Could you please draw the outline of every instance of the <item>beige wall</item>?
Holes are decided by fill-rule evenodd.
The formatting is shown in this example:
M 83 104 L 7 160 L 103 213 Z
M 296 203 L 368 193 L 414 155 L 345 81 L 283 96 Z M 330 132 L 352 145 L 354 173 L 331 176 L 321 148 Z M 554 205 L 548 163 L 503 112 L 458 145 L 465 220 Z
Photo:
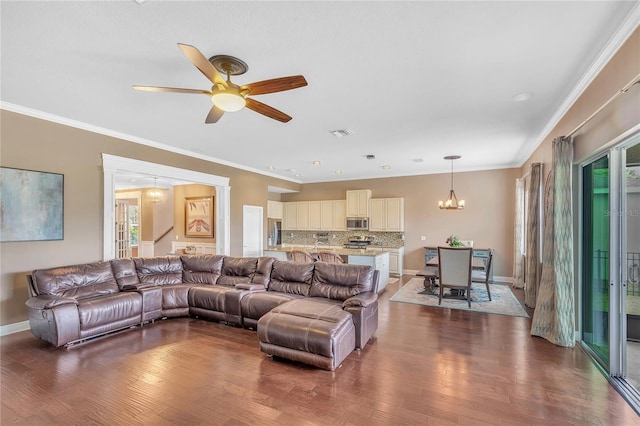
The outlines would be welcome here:
M 7 111 L 0 110 L 1 134 L 0 158 L 2 166 L 58 173 L 64 174 L 64 240 L 58 241 L 0 243 L 0 326 L 27 320 L 27 311 L 24 303 L 28 297 L 25 275 L 35 269 L 97 261 L 102 259 L 103 186 L 100 154 L 104 153 L 222 176 L 230 178 L 231 194 L 230 238 L 232 255 L 240 256 L 242 252 L 242 205 L 246 204 L 263 206 L 266 213 L 268 185 L 296 190 L 301 185 L 174 153 Z
M 487 171 L 455 173 L 454 188 L 459 199 L 466 199 L 466 209 L 458 211 L 439 210 L 437 201 L 446 199 L 450 186 L 450 173 L 403 177 L 311 184 L 303 185 L 300 193 L 282 195 L 283 201 L 334 199 L 346 199 L 346 190 L 357 189 L 371 189 L 373 198 L 405 197 L 405 248 L 404 269 L 417 270 L 424 268 L 424 247 L 443 245 L 450 234 L 458 235 L 462 240 L 474 240 L 474 247 L 495 249 L 494 275 L 511 277 L 513 258 L 513 208 L 515 201 L 515 180 L 519 175 L 519 169 L 504 169 Z M 427 240 L 421 241 L 420 236 L 425 236 Z
M 545 175 L 550 171 L 552 157 L 552 142 L 554 138 L 570 133 L 635 77 L 640 73 L 640 27 L 630 37 L 558 123 L 522 167 L 523 174 L 530 170 L 531 163 L 540 162 L 545 164 Z M 636 84 L 630 88 L 628 92 L 620 96 L 591 120 L 587 125 L 574 134 L 574 158 L 577 162 L 589 156 L 629 129 L 640 123 L 640 84 Z

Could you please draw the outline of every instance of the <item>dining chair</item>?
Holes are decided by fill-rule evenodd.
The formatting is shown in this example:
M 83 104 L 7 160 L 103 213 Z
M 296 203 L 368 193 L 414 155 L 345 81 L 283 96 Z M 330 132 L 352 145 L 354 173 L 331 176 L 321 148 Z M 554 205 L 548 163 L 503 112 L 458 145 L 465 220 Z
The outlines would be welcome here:
M 466 291 L 466 296 L 469 307 L 471 307 L 471 297 L 470 293 L 471 287 L 472 255 L 473 248 L 469 247 L 438 247 L 439 287 L 439 306 L 441 303 L 445 287 L 448 288 Z
M 310 263 L 315 262 L 315 258 L 312 255 L 305 251 L 299 250 L 293 250 L 289 252 L 289 259 L 295 262 L 302 263 Z
M 323 251 L 324 252 L 318 252 L 318 260 L 322 262 L 331 263 L 344 263 L 344 260 L 337 254 L 336 253 Z
M 491 268 L 493 254 L 491 249 L 489 251 L 486 264 L 484 270 L 472 270 L 471 278 L 472 282 L 484 283 L 485 284 L 489 299 L 491 302 L 490 283 L 490 276 L 489 272 Z

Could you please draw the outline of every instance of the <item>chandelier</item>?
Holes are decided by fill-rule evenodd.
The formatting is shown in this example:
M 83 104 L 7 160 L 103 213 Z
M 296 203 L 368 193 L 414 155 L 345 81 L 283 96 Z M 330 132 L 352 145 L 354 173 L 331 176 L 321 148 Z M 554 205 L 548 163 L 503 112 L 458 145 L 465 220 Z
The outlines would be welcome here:
M 449 195 L 446 201 L 439 201 L 439 208 L 449 210 L 459 210 L 464 209 L 465 205 L 465 201 L 463 200 L 458 201 L 454 190 L 453 183 L 453 161 L 462 157 L 458 155 L 450 155 L 443 158 L 446 160 L 451 160 L 451 188 L 449 192 Z
M 150 202 L 155 203 L 156 203 L 160 202 L 162 197 L 162 193 L 157 187 L 157 178 L 154 178 L 154 188 L 146 193 L 148 197 Z

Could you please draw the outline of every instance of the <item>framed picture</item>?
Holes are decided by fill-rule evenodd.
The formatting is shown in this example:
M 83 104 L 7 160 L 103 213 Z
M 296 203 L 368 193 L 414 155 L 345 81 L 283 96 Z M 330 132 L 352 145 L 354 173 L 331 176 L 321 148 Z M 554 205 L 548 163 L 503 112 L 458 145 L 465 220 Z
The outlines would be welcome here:
M 214 196 L 210 196 L 206 197 L 185 197 L 185 237 L 196 237 L 213 238 L 214 236 L 213 210 L 214 206 Z
M 59 174 L 3 167 L 0 167 L 0 241 L 5 242 L 30 241 L 63 240 L 64 236 L 63 220 L 64 186 L 64 175 Z

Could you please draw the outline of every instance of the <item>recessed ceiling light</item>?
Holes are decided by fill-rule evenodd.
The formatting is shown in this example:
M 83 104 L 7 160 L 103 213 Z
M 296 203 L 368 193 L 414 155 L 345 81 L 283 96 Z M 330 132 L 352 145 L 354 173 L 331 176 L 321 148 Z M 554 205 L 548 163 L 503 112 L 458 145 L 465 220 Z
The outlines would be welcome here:
M 343 172 L 343 171 L 339 169 L 335 171 L 335 174 L 342 174 Z
M 317 166 L 321 164 L 321 161 L 320 160 L 316 160 L 311 163 L 316 166 Z
M 522 102 L 526 101 L 530 99 L 532 95 L 531 93 L 521 93 L 514 96 L 513 96 L 512 100 L 515 102 Z
M 349 136 L 354 134 L 356 133 L 352 130 L 347 128 L 345 129 L 341 129 L 328 131 L 334 136 L 340 138 L 340 137 Z
M 300 173 L 296 173 L 295 176 L 295 177 L 299 177 L 302 175 Z
M 290 168 L 285 171 L 292 173 L 296 173 L 296 170 L 292 168 Z
M 275 170 L 275 166 L 271 165 L 270 165 L 266 168 L 269 170 Z
M 389 165 L 384 165 L 383 164 L 382 169 L 387 170 L 391 169 L 391 166 Z

